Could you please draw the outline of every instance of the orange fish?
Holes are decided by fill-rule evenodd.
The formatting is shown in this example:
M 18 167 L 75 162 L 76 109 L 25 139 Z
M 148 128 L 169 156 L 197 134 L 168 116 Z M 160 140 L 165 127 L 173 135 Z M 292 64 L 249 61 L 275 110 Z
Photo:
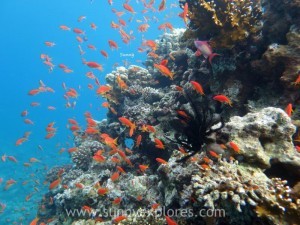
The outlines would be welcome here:
M 36 218 L 30 222 L 30 225 L 37 225 L 37 224 L 39 220 L 39 218 Z
M 92 209 L 91 207 L 85 205 L 81 208 L 85 211 L 91 213 Z
M 122 198 L 120 197 L 116 198 L 115 198 L 112 203 L 115 205 L 119 205 L 122 200 Z
M 100 155 L 97 155 L 95 152 L 95 156 L 94 154 L 93 159 L 97 162 L 101 162 L 99 163 L 105 162 L 106 158 L 104 156 Z
M 162 0 L 159 6 L 158 11 L 162 11 L 166 9 L 166 0 Z
M 177 114 L 185 119 L 189 120 L 190 119 L 190 115 L 189 117 L 186 112 L 183 110 L 177 110 L 177 112 L 176 110 Z
M 165 216 L 167 224 L 170 225 L 177 225 L 177 223 L 169 217 L 167 216 Z
M 156 131 L 154 127 L 150 125 L 146 125 L 146 128 L 148 132 L 150 132 L 155 133 Z
M 291 117 L 293 112 L 293 107 L 291 103 L 289 103 L 285 109 L 285 111 L 289 117 Z
M 122 167 L 118 166 L 116 167 L 118 171 L 122 173 L 126 173 L 124 169 Z
M 60 184 L 61 180 L 59 177 L 57 180 L 55 180 L 50 184 L 49 189 L 51 190 L 55 188 Z
M 160 140 L 156 138 L 154 140 L 156 144 L 155 147 L 160 149 L 164 149 L 165 148 L 163 142 Z
M 120 27 L 118 23 L 117 25 L 114 21 L 111 21 L 111 28 L 115 28 L 116 29 Z
M 123 220 L 127 219 L 127 216 L 123 215 L 116 217 L 113 221 L 115 222 L 113 223 L 118 223 L 122 221 Z
M 55 46 L 55 43 L 53 42 L 47 41 L 43 43 L 47 46 L 50 47 L 51 47 Z
M 126 26 L 126 22 L 124 20 L 120 19 L 119 18 L 119 22 L 122 26 Z
M 171 23 L 165 22 L 167 23 L 164 23 L 160 25 L 159 25 L 158 29 L 160 30 L 164 30 L 165 33 L 168 28 L 171 32 L 173 29 L 173 27 Z
M 154 52 L 157 48 L 157 45 L 155 41 L 151 40 L 147 40 L 143 42 L 142 45 L 145 46 L 150 47 Z
M 21 112 L 21 116 L 24 117 L 28 116 L 28 114 L 29 114 L 27 110 L 25 110 Z
M 118 164 L 119 162 L 120 164 L 120 159 L 116 157 L 112 157 L 111 160 L 113 162 Z M 118 168 L 117 169 L 120 171 Z M 115 154 L 114 152 L 113 154 Z
M 213 99 L 222 103 L 225 103 L 231 106 L 232 108 L 232 102 L 231 101 L 227 96 L 223 95 L 217 95 L 213 97 Z
M 92 127 L 88 127 L 87 129 L 86 127 L 85 133 L 88 134 L 92 134 L 90 135 L 94 134 L 98 134 L 99 133 L 99 129 L 98 131 L 97 129 Z
M 69 31 L 72 29 L 67 26 L 63 25 L 62 25 L 58 27 L 62 30 Z
M 187 27 L 188 15 L 188 3 L 186 2 L 183 9 L 183 12 L 178 15 L 182 18 L 183 18 L 185 24 Z
M 206 164 L 201 164 L 201 167 L 205 170 L 211 169 L 210 168 L 210 166 Z
M 161 158 L 156 158 L 156 161 L 161 164 L 168 164 L 168 162 Z
M 130 120 L 125 117 L 120 117 L 118 118 L 120 122 L 124 125 L 128 127 L 131 127 L 133 124 Z
M 138 135 L 136 139 L 136 145 L 134 146 L 139 147 L 140 146 L 142 138 L 142 135 Z
M 124 125 L 125 125 L 125 126 L 130 128 L 129 135 L 131 138 L 133 134 L 136 128 L 136 127 L 135 123 L 133 123 L 128 119 L 124 117 L 119 117 L 119 121 Z
M 112 40 L 108 40 L 109 46 L 111 49 L 118 49 L 118 46 L 116 42 Z
M 40 103 L 38 102 L 32 102 L 31 101 L 30 106 L 35 107 L 40 105 Z
M 74 28 L 73 31 L 74 33 L 79 34 L 84 34 L 85 32 L 78 28 Z
M 15 144 L 17 146 L 21 145 L 23 142 L 27 141 L 27 139 L 25 138 L 21 138 L 17 140 Z
M 98 194 L 102 196 L 108 193 L 109 189 L 108 191 L 108 188 L 99 188 L 97 192 Z
M 97 70 L 103 71 L 103 69 L 102 65 L 96 62 L 91 61 L 89 62 L 84 62 L 84 64 L 85 64 L 89 67 L 95 69 L 99 69 Z
M 126 83 L 125 83 L 123 79 L 122 81 L 122 79 L 119 74 L 116 78 L 118 85 L 120 88 L 121 89 L 127 89 L 128 87 Z
M 300 71 L 299 74 L 296 80 L 294 80 L 296 81 L 292 83 L 295 85 L 299 85 L 300 83 Z
M 83 189 L 84 187 L 85 186 L 81 183 L 75 183 L 75 186 L 80 189 Z
M 100 51 L 101 55 L 102 55 L 106 58 L 108 58 L 108 53 L 106 51 L 102 50 Z
M 144 172 L 150 167 L 147 165 L 139 165 L 140 170 L 143 172 Z
M 111 90 L 113 89 L 109 86 L 107 85 L 102 85 L 101 87 L 100 85 L 96 92 L 98 95 L 104 95 Z
M 111 175 L 111 179 L 113 182 L 117 180 L 118 180 L 120 174 L 117 172 L 116 172 Z
M 32 163 L 40 162 L 41 161 L 37 159 L 33 157 L 28 160 Z
M 172 81 L 173 79 L 174 73 L 173 73 L 165 66 L 161 64 L 154 64 L 154 67 L 163 75 L 170 78 Z
M 40 94 L 40 90 L 38 89 L 32 89 L 34 90 L 30 90 L 28 93 L 28 95 L 29 95 L 33 96 L 38 94 L 39 92 Z
M 93 30 L 96 30 L 97 29 L 97 25 L 95 23 L 91 23 L 90 26 Z
M 217 158 L 219 158 L 219 155 L 215 152 L 211 150 L 210 149 L 209 153 L 212 157 Z
M 150 26 L 149 24 L 142 24 L 138 26 L 138 30 L 141 32 L 146 32 Z
M 203 161 L 208 164 L 209 164 L 213 161 L 207 157 L 203 157 Z
M 235 142 L 231 141 L 232 142 L 229 142 L 230 147 L 237 153 L 241 152 L 240 151 L 239 147 Z
M 97 126 L 97 122 L 91 118 L 86 118 L 88 125 L 88 127 L 93 127 Z
M 202 87 L 201 84 L 195 81 L 190 81 L 190 82 L 195 90 L 202 95 L 204 95 L 204 92 Z
M 159 203 L 155 203 L 154 204 L 153 203 L 151 207 L 154 211 L 155 210 L 161 205 Z
M 129 3 L 124 3 L 123 5 L 124 9 L 125 9 L 130 12 L 133 13 L 135 13 L 134 9 L 132 8 L 133 7 L 128 4 Z

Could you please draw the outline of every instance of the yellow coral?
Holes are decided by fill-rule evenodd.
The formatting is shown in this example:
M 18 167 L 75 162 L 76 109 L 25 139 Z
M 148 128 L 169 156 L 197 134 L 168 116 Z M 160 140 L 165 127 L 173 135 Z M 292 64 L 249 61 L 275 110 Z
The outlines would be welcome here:
M 191 23 L 190 24 L 191 28 L 196 30 L 193 36 L 202 39 L 210 39 L 216 43 L 217 47 L 232 47 L 238 42 L 243 41 L 259 33 L 261 26 L 261 20 L 262 16 L 260 0 L 198 0 L 198 4 L 194 4 L 192 0 L 186 0 L 181 4 L 187 2 L 189 6 L 189 15 Z

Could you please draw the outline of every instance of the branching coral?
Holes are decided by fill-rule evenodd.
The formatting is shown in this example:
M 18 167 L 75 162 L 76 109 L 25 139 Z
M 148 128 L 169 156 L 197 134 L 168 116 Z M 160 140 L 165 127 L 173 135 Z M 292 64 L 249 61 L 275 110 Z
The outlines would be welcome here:
M 261 25 L 262 13 L 260 0 L 198 0 L 197 4 L 190 0 L 181 1 L 182 4 L 188 3 L 189 7 L 190 27 L 197 31 L 193 34 L 194 38 L 198 38 L 204 40 L 210 39 L 219 47 L 231 47 L 239 42 L 243 41 L 254 35 L 258 34 L 261 29 Z

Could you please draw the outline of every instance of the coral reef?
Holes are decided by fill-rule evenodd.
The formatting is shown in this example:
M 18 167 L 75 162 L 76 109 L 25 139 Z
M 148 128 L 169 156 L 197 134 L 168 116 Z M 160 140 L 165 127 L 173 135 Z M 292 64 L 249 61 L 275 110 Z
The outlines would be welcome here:
M 72 160 L 75 164 L 77 168 L 84 170 L 87 170 L 89 166 L 89 165 L 92 161 L 92 157 L 97 150 L 103 149 L 103 145 L 97 141 L 87 141 L 89 140 L 82 142 L 80 146 L 78 148 L 72 155 Z
M 242 73 L 237 80 L 237 73 L 249 68 L 250 62 L 244 67 L 238 64 L 237 58 L 242 56 L 224 56 L 214 65 L 195 55 L 191 49 L 186 49 L 186 43 L 182 40 L 183 30 L 174 29 L 172 34 L 165 34 L 155 41 L 157 58 L 149 54 L 145 63 L 146 69 L 133 65 L 127 68 L 120 66 L 106 76 L 107 86 L 100 86 L 96 93 L 106 98 L 108 111 L 107 118 L 84 130 L 79 131 L 74 141 L 78 150 L 71 153 L 74 167 L 54 168 L 47 177 L 47 182 L 60 182 L 55 188 L 51 188 L 39 205 L 38 217 L 42 223 L 51 218 L 54 224 L 72 225 L 87 224 L 165 224 L 166 219 L 163 214 L 158 214 L 163 210 L 190 210 L 193 216 L 183 217 L 176 215 L 170 216 L 179 224 L 201 225 L 206 224 L 242 224 L 297 224 L 300 210 L 300 202 L 298 193 L 300 177 L 300 156 L 294 147 L 292 137 L 296 130 L 290 117 L 281 109 L 269 106 L 268 97 L 272 92 L 259 93 L 259 97 L 248 98 L 269 83 L 257 83 L 257 87 L 252 91 L 258 75 L 248 76 L 251 71 Z M 217 16 L 206 24 L 217 27 L 215 38 L 225 32 L 233 35 L 220 44 L 229 47 L 237 40 L 246 41 L 239 38 L 243 29 L 249 28 L 252 36 L 259 30 L 251 31 L 245 20 L 239 20 L 241 27 L 232 26 L 228 12 L 225 8 L 221 17 L 219 9 L 212 11 L 213 1 L 200 1 L 195 6 L 189 3 L 192 23 L 202 14 L 196 15 L 195 9 L 200 8 L 205 15 Z M 252 10 L 242 8 L 250 6 L 248 1 L 222 1 L 221 7 L 237 7 L 237 16 L 241 16 L 244 10 L 250 10 L 248 16 L 259 23 L 260 19 L 259 1 L 252 1 Z M 164 63 L 174 74 L 173 80 L 163 76 L 155 68 L 154 64 L 159 64 L 164 59 Z M 198 215 L 200 210 L 215 210 L 224 209 L 224 215 L 214 216 L 210 218 Z M 232 106 L 214 100 L 214 95 L 223 93 L 233 101 Z M 128 210 L 131 212 L 118 219 L 117 214 L 105 215 L 106 210 Z M 66 212 L 77 209 L 87 213 L 70 215 Z M 202 91 L 193 88 L 192 82 L 204 85 Z M 125 143 L 129 140 L 133 143 L 130 147 Z M 143 217 L 136 212 L 143 209 Z M 261 95 L 266 96 L 266 101 L 262 101 Z M 223 128 L 223 119 L 228 120 Z M 256 107 L 259 103 L 261 110 Z M 230 65 L 224 66 L 230 61 Z M 92 128 L 91 134 L 88 128 Z
M 261 60 L 253 61 L 252 66 L 256 69 L 263 72 L 266 76 L 270 76 L 269 80 L 270 79 L 276 79 L 280 78 L 280 80 L 285 87 L 291 89 L 295 89 L 299 88 L 292 84 L 297 80 L 298 74 L 300 70 L 300 50 L 299 46 L 300 36 L 300 31 L 299 27 L 291 26 L 290 30 L 286 35 L 287 41 L 287 45 L 274 43 L 270 45 L 264 54 Z
M 240 150 L 237 154 L 245 161 L 261 168 L 270 168 L 272 161 L 291 164 L 295 161 L 295 168 L 299 162 L 299 157 L 296 157 L 296 152 L 292 140 L 292 136 L 295 132 L 295 126 L 292 124 L 290 119 L 284 111 L 278 108 L 268 107 L 258 112 L 250 113 L 243 117 L 236 116 L 231 118 L 222 131 L 223 138 L 225 138 L 226 142 L 233 141 L 239 146 Z M 233 150 L 231 154 L 235 154 Z M 247 140 L 245 143 L 245 136 Z
M 262 25 L 262 11 L 260 3 L 260 0 L 253 1 L 249 0 L 240 1 L 238 0 L 229 1 L 225 0 L 213 0 L 215 1 L 200 0 L 195 3 L 188 0 L 179 2 L 183 5 L 187 2 L 189 6 L 189 10 L 190 26 L 191 30 L 186 33 L 186 37 L 193 37 L 194 39 L 198 38 L 201 40 L 209 40 L 213 41 L 215 46 L 228 48 L 250 39 L 254 39 L 260 32 Z

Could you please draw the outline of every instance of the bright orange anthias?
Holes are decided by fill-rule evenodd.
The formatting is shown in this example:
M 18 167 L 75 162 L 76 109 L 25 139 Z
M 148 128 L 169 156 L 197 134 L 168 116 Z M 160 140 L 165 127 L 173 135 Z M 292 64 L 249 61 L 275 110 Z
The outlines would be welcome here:
M 125 9 L 130 12 L 132 13 L 136 13 L 135 12 L 132 6 L 131 7 L 128 3 L 124 3 L 123 5 L 124 9 Z
M 142 45 L 145 46 L 149 47 L 150 48 L 154 51 L 157 49 L 157 45 L 155 41 L 151 40 L 147 40 L 143 42 Z
M 105 96 L 111 89 L 112 91 L 112 87 L 111 87 L 107 85 L 102 85 L 101 87 L 100 85 L 96 92 L 99 96 L 100 95 Z
M 224 103 L 230 105 L 232 108 L 232 102 L 227 96 L 223 95 L 217 95 L 213 97 L 213 99 L 222 103 Z
M 291 117 L 293 112 L 293 105 L 290 103 L 286 106 L 285 111 L 289 117 Z
M 136 128 L 136 127 L 135 123 L 132 122 L 128 119 L 124 117 L 119 117 L 119 121 L 125 126 L 130 128 L 129 134 L 130 138 L 133 134 Z
M 297 79 L 293 82 L 292 83 L 292 84 L 297 85 L 299 85 L 300 83 L 300 72 L 299 70 Z
M 166 65 L 167 65 L 168 61 L 166 60 L 162 60 L 160 64 L 154 64 L 154 67 L 159 70 L 160 73 L 165 76 L 171 78 L 169 79 L 173 80 L 174 73 L 171 72 Z
M 100 163 L 105 162 L 106 158 L 102 155 L 103 151 L 104 150 L 99 150 L 94 154 L 93 159 L 94 161 L 95 159 L 95 161 Z
M 119 88 L 123 90 L 128 88 L 128 86 L 127 85 L 121 77 L 120 75 L 117 75 L 116 80 L 118 84 L 119 87 L 121 87 Z
M 187 26 L 188 18 L 188 3 L 185 3 L 183 10 L 183 12 L 178 15 L 183 19 L 183 20 L 186 26 Z
M 154 140 L 156 145 L 155 146 L 156 148 L 163 149 L 165 148 L 163 142 L 160 140 L 156 138 Z
M 197 92 L 202 95 L 204 95 L 204 91 L 202 85 L 199 83 L 195 81 L 190 81 L 191 84 L 195 90 Z

